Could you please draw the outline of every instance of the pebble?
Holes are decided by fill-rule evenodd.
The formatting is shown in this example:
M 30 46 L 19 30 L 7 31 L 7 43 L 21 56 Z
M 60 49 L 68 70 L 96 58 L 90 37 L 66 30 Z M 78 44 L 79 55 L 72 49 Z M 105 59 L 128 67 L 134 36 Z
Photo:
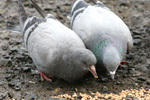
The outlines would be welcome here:
M 117 80 L 116 85 L 123 85 L 123 82 L 119 81 L 118 82 Z
M 38 95 L 34 93 L 31 93 L 31 99 L 29 100 L 37 100 L 38 99 Z
M 14 89 L 17 91 L 21 90 L 22 89 L 18 86 L 17 85 Z
M 7 93 L 0 93 L 0 100 L 5 100 L 5 98 L 7 95 Z
M 0 82 L 0 86 L 4 85 L 4 82 Z
M 51 97 L 47 100 L 69 100 L 65 98 L 56 98 L 58 97 L 54 98 Z
M 130 54 L 126 54 L 126 58 L 129 59 L 133 59 L 133 55 L 135 54 L 132 53 L 128 53 Z
M 62 13 L 66 10 L 65 9 L 61 7 L 60 10 L 61 14 Z
M 14 53 L 18 51 L 17 48 L 11 48 L 9 54 L 10 54 Z
M 43 9 L 46 11 L 51 11 L 53 9 L 51 8 L 47 8 L 49 7 Z
M 104 82 L 108 82 L 109 81 L 108 78 L 102 78 L 101 81 Z
M 7 60 L 7 61 L 4 66 L 8 67 L 12 66 L 12 61 L 11 60 Z
M 133 97 L 132 100 L 140 100 L 136 97 Z
M 3 47 L 2 45 L 2 50 L 5 50 L 3 51 L 8 50 L 9 45 L 8 47 L 8 45 L 4 45 Z
M 9 55 L 5 54 L 3 55 L 4 59 L 9 59 L 11 57 Z
M 134 39 L 133 42 L 135 45 L 139 44 L 141 41 L 141 39 Z
M 26 72 L 31 72 L 31 67 L 23 67 L 23 71 Z
M 11 91 L 10 91 L 6 94 L 8 94 L 8 97 L 13 98 L 14 97 L 14 93 Z
M 141 35 L 141 31 L 139 30 L 135 30 L 134 29 L 133 34 L 140 35 Z
M 142 77 L 138 77 L 138 80 L 142 81 L 146 81 L 146 77 L 140 76 Z
M 130 70 L 130 73 L 132 73 L 132 76 L 136 77 L 136 76 L 141 76 L 143 74 L 140 71 L 133 71 L 133 70 Z M 131 72 L 132 71 L 132 72 Z
M 39 73 L 39 71 L 37 70 L 31 70 L 31 74 L 34 75 L 38 75 Z
M 10 87 L 14 87 L 15 85 L 15 83 L 13 82 L 9 82 L 8 85 Z
M 107 86 L 103 86 L 102 89 L 103 92 L 107 92 L 108 91 L 108 87 Z
M 11 78 L 11 74 L 6 74 L 5 77 L 7 79 Z
M 145 84 L 150 85 L 150 79 L 145 82 L 147 83 Z

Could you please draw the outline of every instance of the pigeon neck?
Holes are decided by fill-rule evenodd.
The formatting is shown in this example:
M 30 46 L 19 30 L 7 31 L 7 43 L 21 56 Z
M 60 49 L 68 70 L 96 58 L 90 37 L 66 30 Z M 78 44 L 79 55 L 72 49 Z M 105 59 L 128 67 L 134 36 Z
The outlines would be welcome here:
M 93 46 L 93 50 L 92 50 L 96 57 L 99 62 L 101 60 L 104 48 L 108 46 L 110 44 L 110 40 L 106 38 L 101 38 L 103 39 L 99 39 Z

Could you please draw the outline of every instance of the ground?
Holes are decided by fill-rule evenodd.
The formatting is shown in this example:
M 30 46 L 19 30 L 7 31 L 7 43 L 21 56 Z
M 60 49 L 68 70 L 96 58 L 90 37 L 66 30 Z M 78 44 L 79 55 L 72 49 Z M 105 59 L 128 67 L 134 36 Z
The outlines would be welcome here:
M 66 98 L 72 95 L 74 99 L 93 98 L 104 99 L 114 99 L 118 98 L 118 100 L 122 99 L 131 100 L 145 100 L 139 98 L 144 98 L 150 100 L 150 83 L 150 38 L 150 0 L 100 0 L 122 19 L 128 26 L 131 31 L 132 35 L 134 39 L 134 46 L 131 52 L 127 54 L 125 58 L 126 64 L 123 64 L 117 71 L 114 81 L 109 78 L 109 76 L 103 77 L 99 75 L 99 79 L 94 79 L 90 74 L 86 76 L 81 80 L 74 84 L 70 84 L 60 79 L 54 78 L 52 83 L 45 81 L 40 81 L 40 76 L 38 71 L 34 65 L 32 60 L 29 56 L 27 50 L 24 45 L 22 35 L 19 31 L 19 27 L 17 9 L 17 0 L 1 0 L 0 3 L 0 100 L 4 100 L 15 98 L 13 99 L 19 100 L 23 99 L 28 100 L 51 100 L 51 98 L 56 98 L 61 97 Z M 65 25 L 68 27 L 70 26 L 70 20 L 66 17 L 69 16 L 73 0 L 36 0 L 40 7 L 41 7 L 48 13 L 52 14 Z M 35 9 L 27 2 L 23 2 L 27 13 L 29 15 L 39 16 Z M 90 0 L 88 1 L 92 4 Z

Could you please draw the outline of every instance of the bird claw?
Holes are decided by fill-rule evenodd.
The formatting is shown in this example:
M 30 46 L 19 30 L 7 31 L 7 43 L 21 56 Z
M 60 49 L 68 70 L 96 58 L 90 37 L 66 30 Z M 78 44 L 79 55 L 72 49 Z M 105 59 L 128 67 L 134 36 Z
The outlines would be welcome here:
M 121 61 L 121 64 L 125 64 L 127 62 L 125 61 Z
M 44 79 L 50 82 L 52 82 L 52 79 L 49 77 L 54 77 L 51 75 L 46 75 L 42 72 L 40 71 L 41 80 L 44 81 Z
M 126 61 L 120 61 L 122 62 L 119 64 L 120 67 L 121 65 L 126 63 Z

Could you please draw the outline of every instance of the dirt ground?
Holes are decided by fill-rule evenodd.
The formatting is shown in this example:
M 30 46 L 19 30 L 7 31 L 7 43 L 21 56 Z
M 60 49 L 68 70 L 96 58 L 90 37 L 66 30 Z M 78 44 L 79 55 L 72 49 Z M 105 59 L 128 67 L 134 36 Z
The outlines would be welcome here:
M 90 74 L 86 76 L 81 80 L 74 84 L 69 84 L 64 81 L 60 79 L 54 78 L 52 84 L 46 81 L 42 82 L 38 71 L 34 65 L 31 58 L 30 58 L 26 49 L 24 45 L 21 33 L 19 32 L 18 21 L 17 4 L 17 0 L 0 0 L 0 100 L 6 100 L 9 98 L 13 98 L 17 100 L 25 99 L 26 100 L 52 100 L 53 96 L 55 96 L 63 94 L 67 94 L 71 95 L 75 93 L 78 95 L 74 97 L 76 100 L 82 98 L 81 93 L 88 95 L 93 97 L 92 93 L 98 92 L 102 94 L 108 94 L 112 93 L 118 95 L 121 91 L 126 90 L 136 89 L 138 90 L 142 88 L 146 91 L 150 90 L 150 0 L 100 0 L 105 4 L 113 11 L 119 16 L 121 17 L 131 30 L 134 40 L 134 47 L 130 53 L 126 55 L 125 62 L 126 60 L 126 64 L 123 64 L 117 71 L 114 82 L 107 76 L 102 76 L 99 74 L 99 79 L 94 79 Z M 39 6 L 43 8 L 47 12 L 52 14 L 58 19 L 65 25 L 69 27 L 70 26 L 70 22 L 67 16 L 69 16 L 73 0 L 36 0 Z M 27 13 L 29 15 L 39 16 L 35 9 L 27 2 L 23 2 Z M 128 100 L 140 100 L 139 98 L 135 98 L 130 95 L 126 95 L 121 99 Z M 150 92 L 146 92 L 148 93 L 142 95 L 141 98 L 144 98 L 144 96 L 150 96 Z M 112 98 L 106 98 L 102 97 L 97 99 L 114 99 Z M 88 1 L 92 4 L 90 0 Z M 59 98 L 54 99 L 59 100 Z M 60 99 L 61 100 L 65 99 Z

